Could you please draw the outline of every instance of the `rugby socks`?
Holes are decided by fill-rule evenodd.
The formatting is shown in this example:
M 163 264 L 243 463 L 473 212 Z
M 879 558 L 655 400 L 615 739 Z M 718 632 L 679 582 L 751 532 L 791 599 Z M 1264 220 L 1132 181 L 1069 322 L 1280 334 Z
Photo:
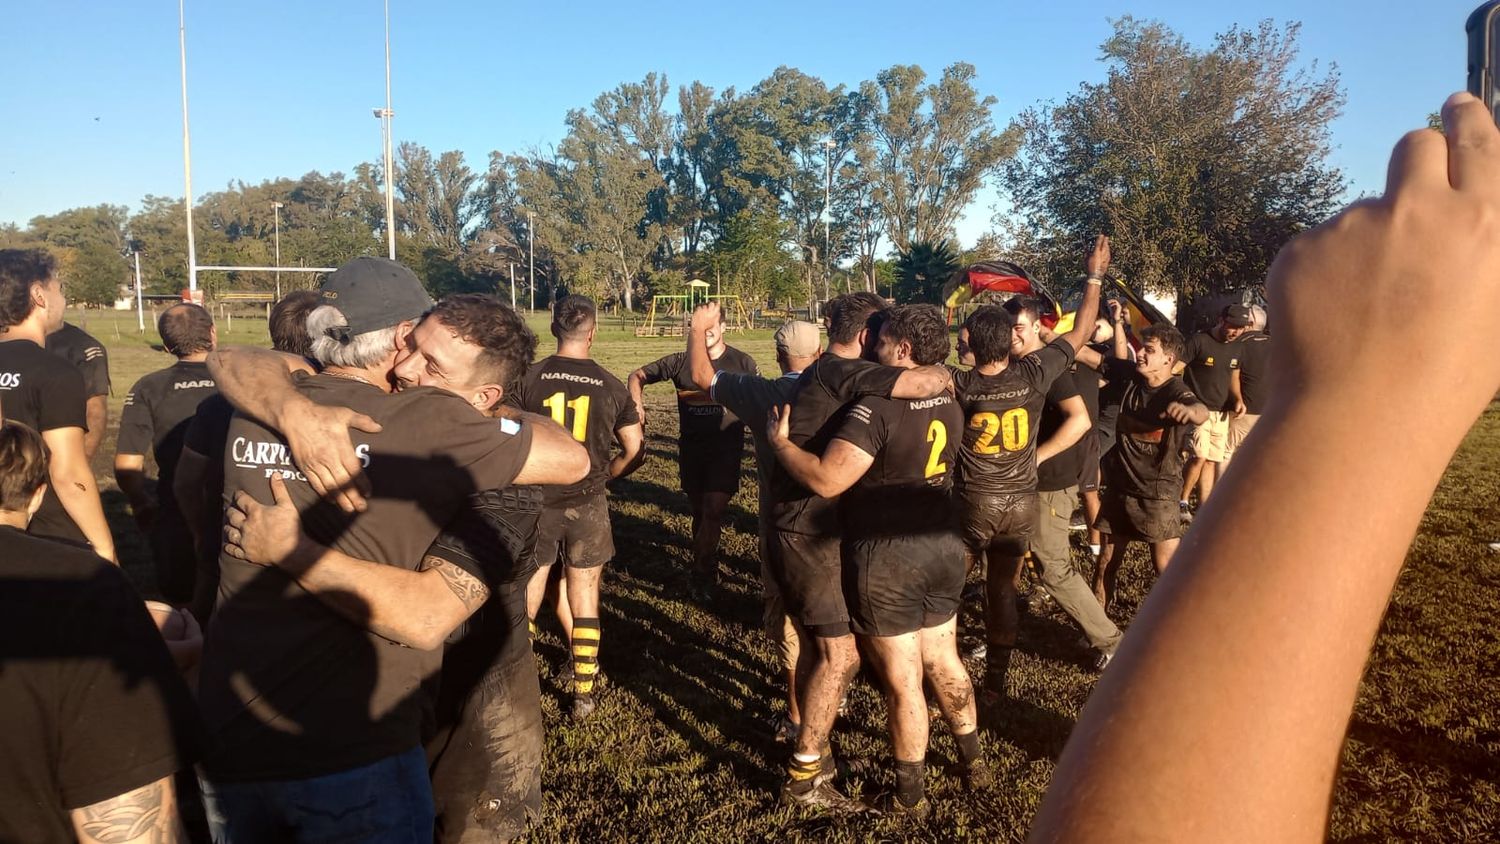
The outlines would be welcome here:
M 981 758 L 981 752 L 978 731 L 976 730 L 965 734 L 953 736 L 957 748 L 960 763 L 966 767 L 971 766 Z
M 1101 553 L 1102 549 L 1102 545 L 1098 544 L 1091 544 L 1088 546 L 1093 556 L 1097 558 Z
M 575 617 L 571 643 L 574 672 L 574 694 L 580 696 L 592 696 L 598 665 L 597 659 L 600 637 L 600 622 L 598 618 Z
M 538 634 L 538 628 L 534 619 L 528 619 L 528 630 L 529 638 L 534 642 Z
M 813 787 L 815 779 L 822 771 L 822 755 L 794 753 L 787 766 L 787 786 L 790 790 L 800 793 L 804 793 Z
M 896 796 L 902 805 L 908 808 L 915 806 L 923 799 L 925 774 L 925 763 L 921 761 L 904 762 L 897 759 L 895 763 L 896 783 Z
M 998 692 L 1004 695 L 1006 687 L 1006 679 L 1010 665 L 1013 647 L 1009 646 L 990 644 L 986 658 L 986 668 L 984 680 L 984 686 L 986 690 Z

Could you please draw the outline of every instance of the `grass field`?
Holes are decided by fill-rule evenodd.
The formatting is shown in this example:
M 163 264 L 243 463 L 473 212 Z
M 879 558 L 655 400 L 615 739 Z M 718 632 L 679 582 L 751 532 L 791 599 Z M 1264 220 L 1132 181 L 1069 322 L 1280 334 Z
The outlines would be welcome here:
M 1055 760 L 1094 682 L 1070 622 L 1058 614 L 1023 615 L 1022 643 L 1011 671 L 1012 706 L 983 741 L 1001 776 L 988 793 L 963 794 L 937 773 L 955 754 L 944 727 L 935 724 L 929 790 L 934 810 L 926 820 L 805 818 L 774 800 L 785 750 L 772 742 L 770 721 L 781 708 L 779 670 L 759 627 L 754 475 L 748 460 L 721 546 L 723 591 L 710 607 L 682 600 L 690 519 L 676 480 L 675 405 L 666 386 L 648 389 L 648 461 L 615 491 L 611 506 L 618 555 L 605 574 L 601 665 L 609 681 L 593 719 L 576 726 L 561 717 L 565 689 L 554 677 L 566 654 L 554 626 L 545 625 L 538 647 L 548 727 L 545 819 L 532 831 L 532 841 L 1020 840 L 1046 786 Z M 1341 841 L 1495 841 L 1500 832 L 1500 558 L 1484 545 L 1500 535 L 1500 410 L 1497 404 L 1483 417 L 1452 464 L 1427 514 L 1385 621 L 1354 717 L 1334 804 L 1331 838 Z M 137 332 L 133 314 L 90 313 L 86 328 L 110 347 L 114 388 L 110 432 L 95 462 L 124 565 L 145 593 L 153 592 L 149 558 L 109 473 L 121 399 L 136 377 L 170 363 L 152 330 Z M 890 783 L 882 704 L 874 688 L 860 681 L 834 737 L 838 754 L 858 767 L 851 780 L 868 792 Z M 682 346 L 680 339 L 639 340 L 611 324 L 601 330 L 596 355 L 617 376 Z M 1149 563 L 1143 555 L 1131 560 L 1115 620 L 1127 625 L 1151 580 Z M 220 329 L 224 343 L 267 343 L 264 319 L 238 319 Z M 769 331 L 730 337 L 769 373 L 775 370 Z M 550 351 L 543 320 L 536 320 L 543 355 Z M 968 615 L 965 630 L 977 631 L 978 618 Z

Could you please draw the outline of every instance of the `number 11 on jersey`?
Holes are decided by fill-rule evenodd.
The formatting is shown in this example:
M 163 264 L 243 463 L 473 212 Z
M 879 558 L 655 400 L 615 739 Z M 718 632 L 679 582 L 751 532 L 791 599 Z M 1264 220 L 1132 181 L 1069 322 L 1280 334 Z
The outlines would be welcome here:
M 577 442 L 584 442 L 586 438 L 590 397 L 583 395 L 568 401 L 565 393 L 560 391 L 546 398 L 542 403 L 549 411 L 553 420 L 562 427 L 568 427 L 565 417 L 566 410 L 573 410 L 573 420 L 570 433 Z

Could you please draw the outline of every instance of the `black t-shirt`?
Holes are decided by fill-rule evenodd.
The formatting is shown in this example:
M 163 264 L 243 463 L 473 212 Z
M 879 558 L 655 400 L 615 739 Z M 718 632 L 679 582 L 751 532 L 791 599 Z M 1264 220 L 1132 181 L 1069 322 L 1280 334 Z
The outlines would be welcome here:
M 744 373 L 718 372 L 711 386 L 711 397 L 725 406 L 729 411 L 746 420 L 755 446 L 759 501 L 759 512 L 770 515 L 772 506 L 771 492 L 772 474 L 780 466 L 766 434 L 766 420 L 771 409 L 790 403 L 800 373 L 788 373 L 774 379 Z
M 1248 413 L 1257 415 L 1263 412 L 1268 391 L 1268 380 L 1270 364 L 1270 337 L 1262 332 L 1248 332 L 1239 338 L 1239 366 L 1242 396 Z
M 422 677 L 436 670 L 440 653 L 416 651 L 383 639 L 335 613 L 278 569 L 260 567 L 223 555 L 217 608 L 207 636 L 200 681 L 200 705 L 218 740 L 216 751 L 205 763 L 211 775 L 227 781 L 301 778 L 357 767 L 418 746 L 421 714 L 417 692 Z M 366 511 L 351 516 L 319 498 L 293 464 L 283 439 L 247 417 L 236 415 L 231 422 L 225 460 L 225 498 L 242 489 L 263 503 L 270 503 L 269 475 L 280 473 L 311 538 L 354 557 L 414 570 L 439 534 L 479 491 L 509 486 L 525 462 L 531 443 L 531 426 L 484 417 L 456 395 L 421 386 L 390 395 L 370 385 L 326 374 L 297 377 L 298 390 L 318 404 L 346 406 L 373 418 L 384 427 L 378 434 L 351 432 L 371 490 Z
M 1047 394 L 1041 416 L 1041 422 L 1037 437 L 1039 443 L 1052 437 L 1062 425 L 1065 417 L 1061 404 L 1070 398 L 1083 396 L 1077 384 L 1086 378 L 1098 383 L 1093 372 L 1085 369 L 1081 372 L 1065 371 L 1052 385 Z M 1077 485 L 1082 468 L 1082 438 L 1077 443 L 1037 466 L 1037 491 L 1056 491 Z M 1085 437 L 1092 435 L 1086 432 Z
M 111 390 L 107 350 L 101 343 L 84 331 L 65 322 L 63 327 L 46 338 L 45 349 L 62 357 L 77 368 L 84 377 L 86 397 L 107 396 Z
M 952 499 L 953 480 L 958 468 L 959 430 L 964 424 L 964 414 L 951 396 L 945 394 L 922 401 L 867 397 L 852 405 L 836 435 L 874 457 L 874 462 L 856 484 L 841 496 L 839 508 L 846 540 L 952 532 L 957 521 Z
M 145 454 L 150 448 L 158 467 L 158 497 L 163 513 L 176 513 L 175 496 L 172 489 L 177 461 L 184 443 L 186 431 L 201 402 L 218 391 L 205 362 L 179 361 L 171 366 L 142 377 L 126 395 L 121 416 L 116 454 Z
M 27 340 L 0 341 L 0 409 L 6 418 L 23 423 L 42 433 L 52 430 L 73 427 L 86 430 L 86 395 L 83 374 L 62 358 Z M 86 542 L 85 536 L 65 510 L 49 483 L 41 508 L 32 520 L 29 530 L 32 534 L 65 539 L 76 542 Z
M 195 763 L 203 733 L 194 703 L 139 595 L 118 569 L 84 548 L 28 535 L 10 526 L 0 528 L 0 695 L 0 842 L 76 842 L 68 812 L 138 789 Z
M 846 404 L 864 397 L 889 397 L 903 370 L 856 358 L 842 358 L 830 352 L 822 355 L 800 375 L 792 395 L 792 411 L 789 423 L 789 439 L 795 444 L 820 456 L 843 425 Z M 834 501 L 817 496 L 792 478 L 777 461 L 771 475 L 774 525 L 780 531 L 809 535 L 836 534 L 839 529 Z
M 1149 499 L 1176 500 L 1181 491 L 1183 462 L 1182 446 L 1192 426 L 1176 423 L 1163 415 L 1169 403 L 1199 404 L 1198 397 L 1176 376 L 1155 388 L 1149 387 L 1130 361 L 1110 359 L 1106 362 L 1109 379 L 1125 381 L 1118 424 L 1118 436 L 1115 445 L 1105 457 L 1102 466 L 1107 485 L 1111 492 Z
M 1233 410 L 1229 396 L 1231 371 L 1238 367 L 1238 358 L 1241 348 L 1238 342 L 1226 343 L 1219 341 L 1210 332 L 1199 332 L 1188 339 L 1184 359 L 1186 366 L 1183 379 L 1187 385 L 1211 411 Z
M 550 417 L 573 434 L 574 439 L 584 444 L 590 456 L 590 472 L 585 479 L 571 486 L 545 488 L 548 502 L 554 502 L 603 491 L 617 431 L 641 421 L 625 385 L 594 360 L 570 358 L 554 355 L 533 364 L 521 379 L 517 393 L 518 405 L 526 411 Z
M 743 450 L 744 422 L 710 399 L 697 386 L 692 377 L 686 352 L 677 352 L 641 367 L 647 384 L 671 380 L 678 391 L 678 406 L 681 449 L 702 449 L 718 452 L 726 449 Z M 759 375 L 759 370 L 753 358 L 740 350 L 727 346 L 720 357 L 712 361 L 714 370 Z
M 1058 340 L 1035 352 L 1010 361 L 1005 369 L 994 375 L 981 375 L 978 369 L 954 370 L 955 391 L 966 422 L 962 438 L 960 482 L 964 495 L 977 497 L 1035 492 L 1037 481 L 1036 450 L 1040 435 L 1044 397 L 1073 360 L 1074 350 L 1066 340 Z

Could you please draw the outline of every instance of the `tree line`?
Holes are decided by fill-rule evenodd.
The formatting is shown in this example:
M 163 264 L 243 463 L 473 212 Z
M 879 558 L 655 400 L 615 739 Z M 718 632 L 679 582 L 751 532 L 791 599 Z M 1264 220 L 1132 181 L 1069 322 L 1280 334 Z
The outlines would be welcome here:
M 895 65 L 852 87 L 782 66 L 748 90 L 717 90 L 697 80 L 673 87 L 661 73 L 621 84 L 565 116 L 566 135 L 552 148 L 492 154 L 479 170 L 458 150 L 435 154 L 417 142 L 400 143 L 394 161 L 396 252 L 437 295 L 463 291 L 509 292 L 512 272 L 523 286 L 534 250 L 539 305 L 561 288 L 634 310 L 652 293 L 678 293 L 689 278 L 703 278 L 753 305 L 798 305 L 849 289 L 872 290 L 906 301 L 933 301 L 952 270 L 969 261 L 1003 256 L 1059 281 L 1076 273 L 1083 243 L 1100 230 L 1114 237 L 1120 272 L 1139 287 L 1186 298 L 1258 283 L 1275 253 L 1291 235 L 1326 218 L 1344 196 L 1345 178 L 1328 164 L 1329 126 L 1344 104 L 1336 69 L 1299 61 L 1297 24 L 1233 27 L 1202 48 L 1192 45 L 1164 24 L 1124 17 L 1100 49 L 1106 80 L 1081 85 L 1061 101 L 1036 104 L 1002 129 L 993 122 L 994 97 L 978 93 L 974 66 L 955 62 L 934 78 L 916 65 Z M 282 266 L 335 266 L 361 254 L 385 254 L 386 227 L 382 165 L 367 161 L 351 171 L 229 185 L 194 202 L 198 263 L 272 266 L 278 228 Z M 188 285 L 183 200 L 147 195 L 136 212 L 114 204 L 72 209 L 0 227 L 0 245 L 41 244 L 60 252 L 69 270 L 73 298 L 105 305 L 130 278 L 129 255 L 139 253 L 146 290 L 171 293 Z M 964 252 L 955 247 L 955 225 L 987 183 L 1001 187 L 1004 201 L 988 233 Z M 271 272 L 203 273 L 199 283 L 209 291 L 271 287 Z

